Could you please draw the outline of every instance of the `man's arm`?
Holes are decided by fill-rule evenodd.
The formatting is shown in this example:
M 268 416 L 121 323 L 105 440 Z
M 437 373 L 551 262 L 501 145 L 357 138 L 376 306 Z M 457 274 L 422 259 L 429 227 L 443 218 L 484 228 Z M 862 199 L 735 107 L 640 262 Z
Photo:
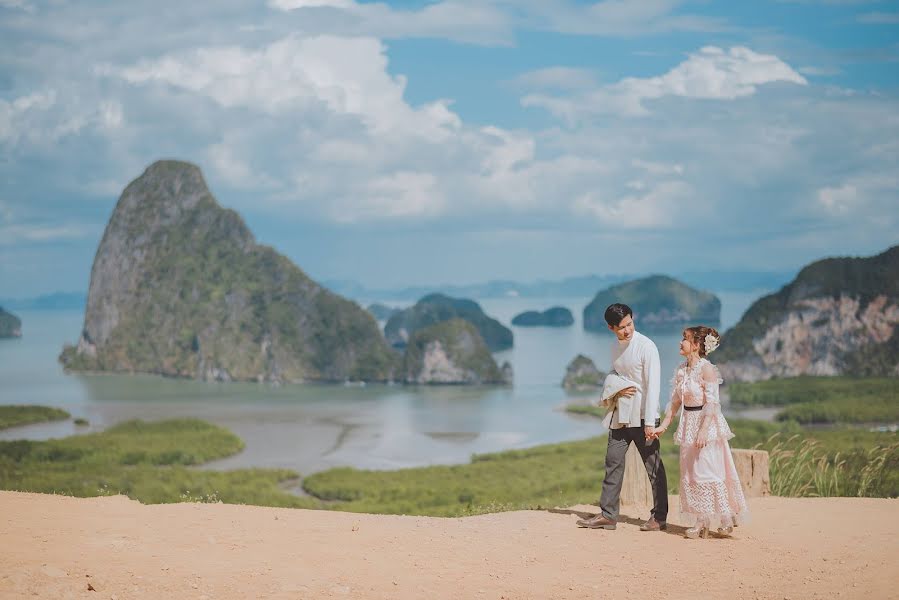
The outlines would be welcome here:
M 645 425 L 655 427 L 655 421 L 659 414 L 660 374 L 660 360 L 658 350 L 653 342 L 646 349 L 643 368 L 644 378 L 644 405 Z

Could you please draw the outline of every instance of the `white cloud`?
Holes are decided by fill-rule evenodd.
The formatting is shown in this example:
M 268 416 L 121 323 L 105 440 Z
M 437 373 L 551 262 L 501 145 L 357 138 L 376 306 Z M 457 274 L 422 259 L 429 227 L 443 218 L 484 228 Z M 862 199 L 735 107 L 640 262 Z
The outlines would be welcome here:
M 862 222 L 889 222 L 894 220 L 892 217 L 899 202 L 899 175 L 874 172 L 864 175 L 859 174 L 840 183 L 818 189 L 816 195 L 818 207 L 827 217 L 852 219 Z
M 838 187 L 826 187 L 819 190 L 817 195 L 819 204 L 830 214 L 842 216 L 847 214 L 852 211 L 859 201 L 858 189 L 852 185 L 845 184 Z
M 648 229 L 667 229 L 677 226 L 682 220 L 683 208 L 691 198 L 693 190 L 685 181 L 663 181 L 648 188 L 643 182 L 630 186 L 639 194 L 630 194 L 618 197 L 610 197 L 602 193 L 592 191 L 584 193 L 575 200 L 574 209 L 579 213 L 592 217 L 606 227 L 617 230 Z M 695 210 L 700 208 L 695 202 L 691 208 Z
M 122 105 L 116 100 L 100 101 L 97 105 L 70 100 L 53 88 L 21 96 L 10 102 L 0 99 L 0 146 L 9 149 L 22 145 L 33 147 L 45 147 L 68 137 L 78 135 L 87 128 L 109 131 L 119 128 L 124 120 Z
M 444 139 L 460 125 L 460 119 L 449 109 L 446 101 L 436 101 L 414 109 L 403 100 L 406 82 L 403 76 L 392 77 L 386 72 L 387 62 L 384 45 L 374 38 L 347 38 L 328 36 L 305 38 L 290 36 L 254 52 L 237 47 L 204 48 L 181 55 L 171 55 L 122 68 L 106 66 L 100 72 L 118 76 L 133 84 L 161 83 L 206 96 L 225 108 L 243 107 L 275 114 L 310 111 L 321 105 L 332 113 L 357 116 L 374 132 L 402 131 L 437 141 Z
M 776 56 L 757 53 L 745 47 L 734 47 L 727 51 L 717 47 L 710 46 L 703 48 L 663 75 L 649 78 L 625 78 L 616 83 L 579 94 L 564 97 L 541 94 L 528 94 L 522 100 L 523 107 L 541 107 L 570 122 L 585 116 L 607 113 L 615 113 L 630 116 L 638 116 L 650 114 L 644 102 L 672 96 L 696 99 L 730 100 L 755 94 L 760 85 L 779 82 L 807 85 L 805 79 Z
M 359 196 L 343 203 L 338 203 L 331 215 L 338 222 L 355 222 L 361 220 L 377 220 L 393 218 L 428 217 L 435 216 L 443 212 L 446 201 L 439 188 L 437 177 L 432 173 L 402 171 L 379 177 L 367 183 Z

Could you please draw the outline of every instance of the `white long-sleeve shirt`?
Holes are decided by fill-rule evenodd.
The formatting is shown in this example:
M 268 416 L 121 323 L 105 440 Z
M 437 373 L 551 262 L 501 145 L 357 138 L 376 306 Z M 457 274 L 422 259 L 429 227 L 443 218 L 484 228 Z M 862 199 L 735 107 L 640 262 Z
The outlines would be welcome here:
M 631 339 L 623 342 L 616 339 L 612 349 L 612 369 L 621 376 L 635 383 L 636 392 L 632 399 L 630 419 L 626 425 L 619 422 L 617 410 L 611 421 L 610 429 L 625 427 L 638 427 L 642 418 L 646 425 L 654 425 L 659 413 L 660 375 L 660 360 L 658 350 L 653 341 L 640 333 L 635 331 Z

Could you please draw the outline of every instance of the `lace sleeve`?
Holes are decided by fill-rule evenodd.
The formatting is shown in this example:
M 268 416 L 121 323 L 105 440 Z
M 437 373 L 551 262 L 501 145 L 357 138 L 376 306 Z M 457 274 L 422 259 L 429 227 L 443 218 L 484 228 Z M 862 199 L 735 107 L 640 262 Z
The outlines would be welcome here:
M 721 414 L 719 391 L 719 386 L 723 381 L 717 368 L 709 362 L 703 365 L 702 371 L 704 399 L 703 410 L 703 415 L 717 415 Z
M 676 399 L 681 399 L 681 376 L 682 370 L 679 366 L 675 371 L 669 383 L 670 388 L 669 401 L 669 406 Z

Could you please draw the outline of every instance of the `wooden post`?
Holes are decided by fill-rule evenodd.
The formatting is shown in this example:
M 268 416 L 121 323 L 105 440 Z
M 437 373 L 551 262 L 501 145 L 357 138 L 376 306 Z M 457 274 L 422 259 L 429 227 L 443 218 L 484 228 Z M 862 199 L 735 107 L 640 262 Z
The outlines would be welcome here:
M 739 478 L 746 497 L 755 497 L 770 496 L 769 458 L 767 451 L 761 450 L 733 449 L 732 453 Z
M 638 450 L 634 444 L 630 444 L 626 454 L 624 478 L 620 499 L 622 505 L 649 507 L 653 506 L 653 499 L 652 490 L 646 470 Z
M 735 465 L 744 493 L 746 497 L 761 497 L 770 495 L 770 485 L 768 452 L 761 450 L 731 449 Z M 642 459 L 635 445 L 631 444 L 626 454 L 624 480 L 620 498 L 622 505 L 648 507 L 653 506 L 653 498 L 651 486 Z

